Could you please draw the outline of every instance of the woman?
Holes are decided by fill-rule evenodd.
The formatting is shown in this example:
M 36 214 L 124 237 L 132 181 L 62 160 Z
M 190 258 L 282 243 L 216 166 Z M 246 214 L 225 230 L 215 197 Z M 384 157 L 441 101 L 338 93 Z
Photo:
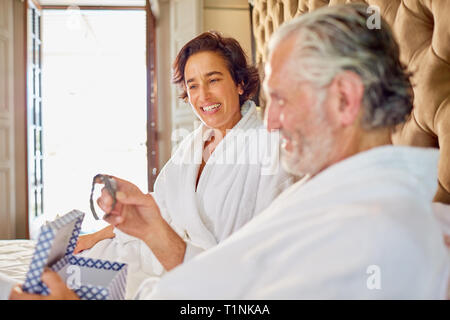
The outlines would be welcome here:
M 189 102 L 202 124 L 183 140 L 175 153 L 161 171 L 155 183 L 153 194 L 144 194 L 134 185 L 126 181 L 116 178 L 118 184 L 117 203 L 107 221 L 116 226 L 115 232 L 112 225 L 96 233 L 80 237 L 75 253 L 91 247 L 103 258 L 101 249 L 95 250 L 102 242 L 95 246 L 98 241 L 116 236 L 112 242 L 107 242 L 107 246 L 115 245 L 116 256 L 106 258 L 128 262 L 139 259 L 141 269 L 145 269 L 144 279 L 150 275 L 160 276 L 165 270 L 169 270 L 186 260 L 216 245 L 238 229 L 269 205 L 272 200 L 292 182 L 291 177 L 284 173 L 278 163 L 278 134 L 267 132 L 258 118 L 256 106 L 250 99 L 257 91 L 259 84 L 257 69 L 247 64 L 245 55 L 237 40 L 223 37 L 215 32 L 205 32 L 187 43 L 178 54 L 173 65 L 173 82 L 182 88 L 181 98 Z M 111 211 L 112 197 L 104 190 L 97 202 L 106 213 Z M 123 230 L 132 237 L 116 230 Z M 88 256 L 96 256 L 93 251 Z

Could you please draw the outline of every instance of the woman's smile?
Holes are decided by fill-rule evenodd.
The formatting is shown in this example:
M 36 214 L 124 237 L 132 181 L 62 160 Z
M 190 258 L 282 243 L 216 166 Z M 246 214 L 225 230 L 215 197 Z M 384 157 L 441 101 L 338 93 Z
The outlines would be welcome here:
M 216 103 L 214 104 L 209 104 L 201 107 L 201 110 L 206 114 L 213 114 L 220 110 L 221 105 L 220 103 Z
M 187 61 L 184 73 L 186 81 L 185 84 L 190 104 L 196 113 L 207 127 L 220 130 L 224 133 L 229 129 L 233 128 L 241 118 L 239 98 L 243 91 L 242 86 L 235 83 L 229 71 L 225 59 L 219 54 L 212 51 L 203 51 L 190 56 Z

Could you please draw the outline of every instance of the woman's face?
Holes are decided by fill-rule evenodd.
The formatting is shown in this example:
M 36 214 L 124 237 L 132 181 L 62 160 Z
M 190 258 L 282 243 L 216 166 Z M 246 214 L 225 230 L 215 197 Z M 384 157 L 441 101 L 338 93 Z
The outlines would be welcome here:
M 185 83 L 189 101 L 195 112 L 206 126 L 223 131 L 230 129 L 239 121 L 241 117 L 239 101 L 239 95 L 243 93 L 242 85 L 236 85 L 229 72 L 224 59 L 217 53 L 210 51 L 205 51 L 194 54 L 188 58 L 184 71 Z

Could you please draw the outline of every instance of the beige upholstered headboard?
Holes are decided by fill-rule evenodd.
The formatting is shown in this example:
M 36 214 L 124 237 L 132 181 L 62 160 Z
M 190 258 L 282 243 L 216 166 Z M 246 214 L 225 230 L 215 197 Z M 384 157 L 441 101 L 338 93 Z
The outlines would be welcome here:
M 441 152 L 439 164 L 439 188 L 434 200 L 450 204 L 450 14 L 450 1 L 446 0 L 335 0 L 254 0 L 253 19 L 253 29 L 256 45 L 256 61 L 260 68 L 266 61 L 266 46 L 270 36 L 282 23 L 302 14 L 316 9 L 322 6 L 353 2 L 365 2 L 379 7 L 381 14 L 391 26 L 400 46 L 401 60 L 414 75 L 412 79 L 414 87 L 414 108 L 411 116 L 407 123 L 394 134 L 393 139 L 394 144 L 399 144 L 434 147 L 439 147 Z

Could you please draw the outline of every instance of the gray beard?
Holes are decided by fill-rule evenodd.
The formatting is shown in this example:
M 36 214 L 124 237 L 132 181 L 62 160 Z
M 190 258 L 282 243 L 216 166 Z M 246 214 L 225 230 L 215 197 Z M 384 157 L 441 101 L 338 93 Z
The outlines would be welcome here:
M 293 175 L 301 177 L 307 174 L 313 176 L 322 170 L 328 161 L 331 151 L 335 147 L 335 139 L 333 136 L 333 131 L 325 119 L 318 119 L 316 126 L 324 129 L 320 131 L 320 134 L 307 139 L 297 131 L 298 140 L 292 140 L 294 149 L 292 152 L 288 152 L 283 148 L 281 148 L 281 162 L 284 170 Z M 300 144 L 296 141 L 301 141 L 301 146 Z

